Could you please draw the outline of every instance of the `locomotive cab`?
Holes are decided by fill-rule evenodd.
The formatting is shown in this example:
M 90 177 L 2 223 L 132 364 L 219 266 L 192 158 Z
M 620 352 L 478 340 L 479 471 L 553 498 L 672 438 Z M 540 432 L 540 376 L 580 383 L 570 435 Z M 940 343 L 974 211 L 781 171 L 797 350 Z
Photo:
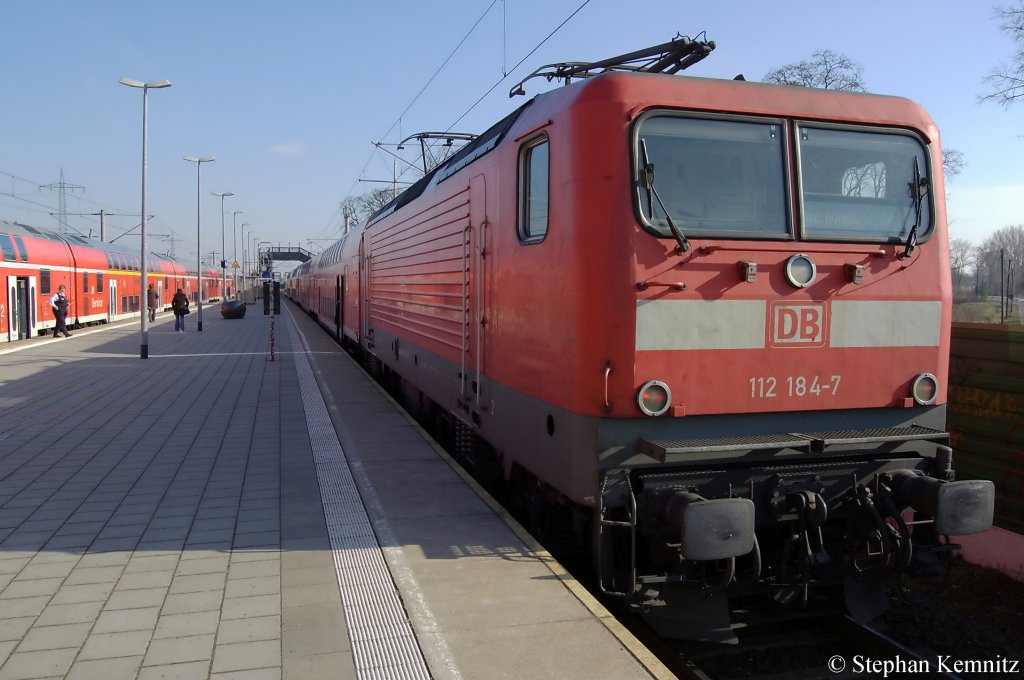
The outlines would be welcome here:
M 665 83 L 645 90 L 646 78 L 622 85 L 624 99 L 649 97 L 649 105 L 622 102 L 633 117 L 623 135 L 629 140 L 634 259 L 628 272 L 634 292 L 628 313 L 635 319 L 632 347 L 609 348 L 611 366 L 632 365 L 633 399 L 617 399 L 599 426 L 602 457 L 602 496 L 597 512 L 597 564 L 603 589 L 612 594 L 670 606 L 655 609 L 651 622 L 665 634 L 728 640 L 731 610 L 759 602 L 793 613 L 844 600 L 854 617 L 868 621 L 888 605 L 884 582 L 892 576 L 897 590 L 912 599 L 911 575 L 947 561 L 954 547 L 947 536 L 974 533 L 991 527 L 995 498 L 991 481 L 955 481 L 944 420 L 951 302 L 938 135 L 924 111 L 903 99 L 744 83 L 696 82 L 652 75 Z

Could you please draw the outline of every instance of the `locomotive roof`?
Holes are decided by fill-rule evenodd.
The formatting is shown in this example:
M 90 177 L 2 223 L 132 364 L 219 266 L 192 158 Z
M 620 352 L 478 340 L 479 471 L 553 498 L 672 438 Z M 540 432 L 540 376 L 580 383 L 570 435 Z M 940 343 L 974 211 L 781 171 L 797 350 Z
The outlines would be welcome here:
M 36 227 L 15 222 L 0 220 L 0 232 L 26 237 L 43 239 L 63 244 L 73 245 L 91 248 L 107 252 L 138 256 L 140 252 L 128 246 L 121 246 L 101 241 L 97 239 L 88 239 L 75 234 L 60 233 L 50 229 Z M 174 262 L 178 262 L 177 257 L 149 252 L 151 258 Z
M 565 107 L 590 95 L 597 98 L 606 97 L 610 89 L 614 96 L 641 101 L 646 108 L 669 107 L 711 112 L 805 118 L 915 128 L 933 142 L 938 138 L 937 128 L 926 112 L 915 103 L 905 98 L 881 94 L 829 90 L 810 87 L 655 73 L 609 71 L 539 94 L 522 105 L 395 197 L 366 221 L 367 226 L 399 209 L 498 146 L 506 135 L 527 108 L 542 101 L 558 102 L 554 106 Z
M 474 139 L 402 192 L 371 216 L 367 221 L 367 225 L 399 209 L 424 193 L 427 188 L 443 181 L 497 146 L 522 112 L 535 101 L 531 99 Z

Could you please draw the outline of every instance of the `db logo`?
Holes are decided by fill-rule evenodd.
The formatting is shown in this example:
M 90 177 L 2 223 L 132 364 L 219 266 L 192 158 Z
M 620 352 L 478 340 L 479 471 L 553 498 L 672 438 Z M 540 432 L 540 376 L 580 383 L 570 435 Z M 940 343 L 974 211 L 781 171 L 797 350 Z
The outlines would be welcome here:
M 804 303 L 800 304 L 772 304 L 771 333 L 770 339 L 772 346 L 796 346 L 819 347 L 824 345 L 827 336 L 825 303 Z

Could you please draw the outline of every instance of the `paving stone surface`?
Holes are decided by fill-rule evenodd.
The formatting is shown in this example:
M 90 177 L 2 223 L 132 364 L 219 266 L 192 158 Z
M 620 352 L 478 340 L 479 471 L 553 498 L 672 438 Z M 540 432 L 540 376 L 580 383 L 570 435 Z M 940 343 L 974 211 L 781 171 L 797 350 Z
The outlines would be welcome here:
M 186 334 L 173 333 L 170 315 L 163 315 L 149 328 L 149 358 L 139 359 L 139 323 L 80 330 L 70 340 L 32 339 L 0 353 L 0 680 L 99 679 L 319 680 L 323 678 L 523 678 L 523 659 L 530 659 L 530 676 L 570 680 L 599 677 L 646 678 L 651 674 L 611 634 L 605 618 L 592 612 L 456 474 L 367 378 L 304 316 L 278 317 L 274 361 L 268 361 L 268 319 L 258 314 L 227 321 L 207 306 L 202 334 L 190 314 Z M 401 635 L 380 624 L 385 616 L 402 627 Z
M 187 334 L 175 334 L 169 315 L 149 327 L 149 359 L 140 360 L 138 324 L 75 333 L 72 339 L 53 342 L 47 337 L 15 353 L 0 353 L 4 398 L 0 408 L 0 678 L 282 678 L 282 639 L 294 647 L 306 629 L 281 630 L 284 607 L 292 619 L 336 625 L 344 622 L 304 420 L 288 333 L 277 334 L 275 360 L 268 362 L 266 320 L 255 314 L 246 319 L 224 320 L 204 309 L 204 332 L 197 334 L 192 314 Z M 295 542 L 304 555 L 322 555 L 312 568 L 327 597 L 333 582 L 335 617 L 323 617 L 324 601 L 308 606 L 292 600 L 293 588 L 282 589 L 282 561 L 286 562 Z M 342 668 L 353 663 L 343 644 L 327 641 L 314 655 L 338 654 Z M 282 509 L 294 514 L 282 521 Z

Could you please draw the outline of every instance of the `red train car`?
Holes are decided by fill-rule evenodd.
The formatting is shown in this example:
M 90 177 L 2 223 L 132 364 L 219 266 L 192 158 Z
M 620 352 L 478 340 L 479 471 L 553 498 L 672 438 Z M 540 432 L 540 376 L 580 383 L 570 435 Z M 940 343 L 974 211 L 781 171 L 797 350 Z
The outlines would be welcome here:
M 95 323 L 105 323 L 138 316 L 142 304 L 140 255 L 138 250 L 20 224 L 0 221 L 0 264 L 5 282 L 5 294 L 0 297 L 0 338 L 9 341 L 31 338 L 55 328 L 56 323 L 48 300 L 61 284 L 65 285 L 70 304 L 67 320 L 69 327 Z M 161 308 L 169 308 L 173 292 L 180 287 L 196 300 L 196 272 L 175 259 L 150 253 L 148 264 L 148 280 L 158 291 Z M 204 299 L 220 296 L 220 274 L 212 268 L 204 272 Z
M 735 612 L 842 602 L 861 620 L 885 610 L 887 581 L 910 599 L 949 563 L 949 536 L 979 532 L 991 524 L 994 496 L 990 481 L 955 481 L 945 421 L 951 302 L 950 269 L 939 134 L 930 117 L 913 102 L 894 97 L 634 72 L 607 72 L 537 96 L 445 162 L 322 255 L 299 268 L 287 288 L 331 333 L 356 346 L 425 421 L 452 425 L 461 455 L 481 468 L 489 459 L 535 532 L 590 544 L 602 590 L 643 606 L 665 633 L 725 640 Z

